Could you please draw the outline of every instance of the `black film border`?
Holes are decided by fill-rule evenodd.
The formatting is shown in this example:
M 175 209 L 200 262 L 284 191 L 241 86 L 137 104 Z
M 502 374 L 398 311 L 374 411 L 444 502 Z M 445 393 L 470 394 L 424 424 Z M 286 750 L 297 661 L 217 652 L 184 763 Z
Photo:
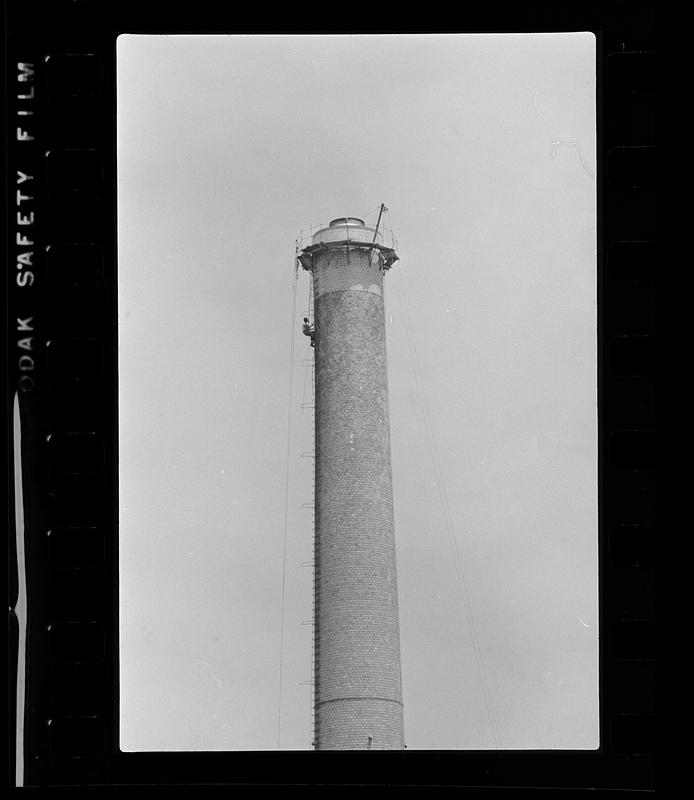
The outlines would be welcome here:
M 600 506 L 601 748 L 594 752 L 547 751 L 359 753 L 122 753 L 118 746 L 118 600 L 117 445 L 115 38 L 121 32 L 254 32 L 264 30 L 262 22 L 234 18 L 200 4 L 185 10 L 77 0 L 16 0 L 8 6 L 7 90 L 8 170 L 8 437 L 14 459 L 9 492 L 14 510 L 10 532 L 10 706 L 15 712 L 12 783 L 28 786 L 95 785 L 363 784 L 420 786 L 652 789 L 654 784 L 655 469 L 654 166 L 653 5 L 645 2 L 584 4 L 580 9 L 557 9 L 549 3 L 495 20 L 494 12 L 466 11 L 464 31 L 592 30 L 597 36 L 598 112 L 598 255 Z M 284 31 L 301 32 L 285 19 Z

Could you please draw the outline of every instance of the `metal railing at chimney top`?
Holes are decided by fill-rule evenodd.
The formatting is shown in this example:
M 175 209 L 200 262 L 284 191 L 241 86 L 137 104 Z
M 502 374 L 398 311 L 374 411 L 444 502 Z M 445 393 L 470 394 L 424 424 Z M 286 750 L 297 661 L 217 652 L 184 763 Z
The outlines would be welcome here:
M 320 223 L 301 230 L 297 239 L 298 249 L 300 251 L 313 244 L 313 235 L 320 230 L 330 227 L 328 223 Z M 379 228 L 379 238 L 378 243 L 390 248 L 397 252 L 398 248 L 397 240 L 392 230 L 381 225 Z M 346 227 L 347 236 L 344 238 L 349 239 L 349 227 Z M 360 243 L 363 243 L 363 239 L 359 239 Z M 374 225 L 366 227 L 374 228 Z

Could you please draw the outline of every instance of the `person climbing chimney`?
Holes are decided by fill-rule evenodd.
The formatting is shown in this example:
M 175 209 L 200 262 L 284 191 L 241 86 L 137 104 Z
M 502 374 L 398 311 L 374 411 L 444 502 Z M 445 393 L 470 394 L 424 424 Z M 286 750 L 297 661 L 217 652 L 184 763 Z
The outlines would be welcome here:
M 310 323 L 308 318 L 304 316 L 303 321 L 303 334 L 310 337 L 311 344 L 312 348 L 315 344 L 315 334 L 314 327 Z

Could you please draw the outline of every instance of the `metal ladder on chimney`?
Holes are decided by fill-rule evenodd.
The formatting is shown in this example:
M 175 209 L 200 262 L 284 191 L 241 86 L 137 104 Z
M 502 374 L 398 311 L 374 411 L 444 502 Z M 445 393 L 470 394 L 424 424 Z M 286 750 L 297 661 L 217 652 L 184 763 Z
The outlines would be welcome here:
M 310 679 L 301 683 L 310 686 L 310 713 L 309 738 L 311 750 L 315 747 L 315 738 L 316 666 L 315 620 L 317 611 L 316 606 L 316 589 L 317 575 L 315 557 L 315 465 L 311 473 L 311 501 L 302 504 L 302 508 L 311 509 L 311 522 L 313 555 L 311 560 L 303 562 L 301 566 L 312 567 L 313 573 L 311 611 L 311 622 L 301 623 L 312 625 L 310 653 Z M 311 416 L 311 449 L 301 453 L 301 458 L 313 458 L 315 463 L 315 349 L 308 344 L 308 357 L 302 360 L 302 367 L 307 369 L 301 408 L 310 410 Z M 312 278 L 310 274 L 309 283 L 309 293 L 306 316 L 313 325 L 313 291 Z M 306 381 L 310 381 L 310 400 L 306 400 Z

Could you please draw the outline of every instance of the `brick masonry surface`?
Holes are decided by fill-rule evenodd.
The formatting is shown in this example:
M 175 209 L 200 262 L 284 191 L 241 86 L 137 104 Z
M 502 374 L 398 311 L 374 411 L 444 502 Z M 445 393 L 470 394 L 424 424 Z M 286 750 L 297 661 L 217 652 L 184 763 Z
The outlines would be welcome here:
M 313 310 L 316 335 L 316 684 L 316 749 L 400 749 L 404 746 L 395 558 L 384 313 L 383 296 L 367 287 L 383 283 L 377 264 L 370 265 L 368 253 L 351 253 L 348 261 L 343 251 L 318 258 L 314 266 L 314 286 L 324 288 L 316 293 Z M 335 270 L 338 263 L 344 273 L 344 287 L 325 292 L 326 282 L 319 279 L 321 270 Z
M 341 250 L 332 250 L 328 254 L 319 256 L 318 261 L 319 268 L 314 269 L 314 291 L 316 297 L 329 292 L 342 290 L 365 291 L 381 295 L 383 290 L 383 273 L 379 268 L 379 260 L 377 254 L 352 249 L 347 253 L 345 248 Z

